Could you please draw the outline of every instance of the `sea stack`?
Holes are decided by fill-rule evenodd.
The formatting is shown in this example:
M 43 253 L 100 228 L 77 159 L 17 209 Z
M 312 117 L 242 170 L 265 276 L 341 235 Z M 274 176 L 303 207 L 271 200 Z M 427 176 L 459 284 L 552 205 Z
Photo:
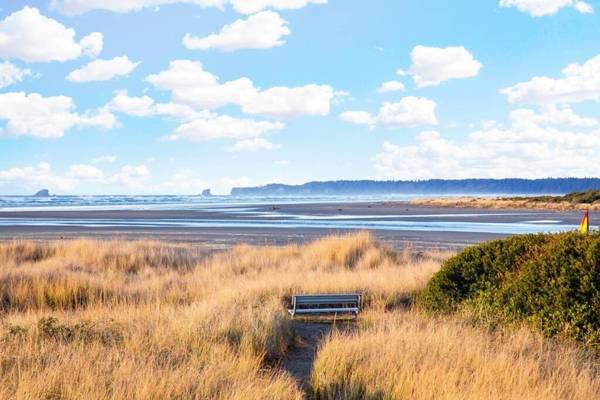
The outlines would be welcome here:
M 35 193 L 34 197 L 51 197 L 51 196 L 50 192 L 46 189 L 43 189 Z

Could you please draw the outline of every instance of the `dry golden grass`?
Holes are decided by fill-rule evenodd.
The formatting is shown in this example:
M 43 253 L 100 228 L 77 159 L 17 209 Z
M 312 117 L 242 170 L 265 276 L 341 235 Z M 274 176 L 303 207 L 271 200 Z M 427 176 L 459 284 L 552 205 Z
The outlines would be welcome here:
M 374 313 L 364 316 L 364 328 L 355 334 L 335 334 L 324 343 L 315 362 L 312 379 L 314 389 L 322 399 L 409 399 L 472 400 L 487 399 L 508 400 L 567 399 L 580 400 L 600 398 L 600 381 L 597 372 L 582 350 L 568 344 L 553 344 L 526 331 L 490 333 L 453 319 L 440 320 L 412 312 L 388 314 Z
M 17 242 L 0 245 L 0 399 L 68 398 L 73 399 L 291 399 L 303 397 L 295 381 L 289 375 L 269 366 L 283 356 L 292 340 L 291 323 L 285 312 L 285 300 L 294 292 L 327 292 L 368 291 L 367 301 L 373 309 L 386 309 L 405 301 L 429 279 L 445 254 L 432 254 L 417 260 L 408 254 L 398 254 L 376 245 L 368 234 L 361 233 L 346 237 L 331 237 L 303 246 L 263 247 L 239 246 L 227 252 L 208 255 L 191 245 L 174 245 L 152 242 L 101 242 L 84 240 L 60 243 Z
M 375 243 L 367 232 L 348 236 L 326 238 L 303 246 L 257 247 L 242 245 L 221 253 L 209 254 L 192 245 L 176 245 L 156 242 L 80 241 L 48 243 L 16 242 L 0 245 L 0 399 L 301 399 L 304 395 L 295 381 L 276 366 L 293 341 L 292 325 L 285 309 L 291 293 L 344 292 L 364 292 L 368 311 L 363 316 L 355 334 L 336 334 L 325 344 L 318 358 L 313 382 L 325 398 L 348 399 L 370 394 L 373 398 L 454 399 L 495 398 L 559 398 L 570 399 L 598 397 L 598 378 L 576 348 L 560 345 L 553 346 L 523 331 L 511 336 L 492 335 L 457 321 L 432 319 L 402 308 L 422 288 L 449 254 L 433 252 L 419 255 L 394 252 Z
M 411 204 L 426 206 L 437 207 L 472 208 L 512 209 L 513 208 L 536 209 L 563 210 L 584 210 L 596 211 L 600 210 L 600 203 L 598 202 L 591 204 L 586 203 L 582 204 L 574 204 L 570 202 L 544 202 L 525 197 L 522 199 L 516 199 L 472 197 L 450 197 L 446 198 L 428 198 L 411 200 Z

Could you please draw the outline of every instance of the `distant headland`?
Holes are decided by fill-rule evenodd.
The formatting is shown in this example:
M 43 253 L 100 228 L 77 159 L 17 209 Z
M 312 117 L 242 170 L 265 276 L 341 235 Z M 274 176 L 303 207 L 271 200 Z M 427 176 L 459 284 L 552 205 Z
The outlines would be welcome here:
M 273 184 L 256 187 L 238 187 L 231 190 L 231 196 L 302 196 L 367 195 L 421 194 L 426 195 L 438 194 L 442 195 L 451 194 L 563 194 L 594 189 L 600 189 L 600 178 L 546 178 L 544 179 L 473 179 L 445 180 L 441 179 L 406 181 L 344 180 L 316 182 L 310 182 L 299 185 Z

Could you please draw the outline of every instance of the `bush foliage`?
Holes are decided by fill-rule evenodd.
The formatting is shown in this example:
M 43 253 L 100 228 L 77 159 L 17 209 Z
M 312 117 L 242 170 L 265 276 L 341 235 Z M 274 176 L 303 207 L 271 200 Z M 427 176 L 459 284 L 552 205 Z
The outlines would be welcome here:
M 440 270 L 418 296 L 419 305 L 431 311 L 442 313 L 464 312 L 489 321 L 517 324 L 524 323 L 549 336 L 563 336 L 593 344 L 600 344 L 600 233 L 589 236 L 573 233 L 543 234 L 518 236 L 486 243 L 467 249 L 445 262 Z
M 542 196 L 520 197 L 513 197 L 505 198 L 508 200 L 528 200 L 536 202 L 556 203 L 560 203 L 565 202 L 573 204 L 592 204 L 600 200 L 600 190 L 587 190 L 589 191 L 577 192 L 572 192 L 567 194 L 563 196 Z

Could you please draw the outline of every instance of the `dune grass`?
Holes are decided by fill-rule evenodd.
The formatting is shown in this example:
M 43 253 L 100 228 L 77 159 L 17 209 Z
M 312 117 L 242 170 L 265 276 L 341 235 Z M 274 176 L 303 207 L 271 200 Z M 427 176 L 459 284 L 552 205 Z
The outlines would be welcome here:
M 177 245 L 150 241 L 130 242 L 118 241 L 18 242 L 0 244 L 0 399 L 302 399 L 305 395 L 292 378 L 278 367 L 293 341 L 293 326 L 285 310 L 292 293 L 364 292 L 366 311 L 354 333 L 334 334 L 320 349 L 313 378 L 314 388 L 322 398 L 407 398 L 420 399 L 447 398 L 504 398 L 582 398 L 586 394 L 598 395 L 598 379 L 590 363 L 574 346 L 552 344 L 523 331 L 511 337 L 488 333 L 456 319 L 434 319 L 406 308 L 450 255 L 442 252 L 415 253 L 393 251 L 376 243 L 368 233 L 326 238 L 308 244 L 260 247 L 241 245 L 223 252 L 208 253 L 190 244 Z M 437 397 L 445 386 L 454 397 Z M 511 381 L 508 374 L 516 365 L 518 377 Z M 504 374 L 496 385 L 488 386 L 494 376 Z M 571 389 L 580 397 L 559 397 Z M 526 370 L 535 378 L 529 383 L 526 379 Z M 460 390 L 472 397 L 460 397 Z
M 152 399 L 294 399 L 304 396 L 292 378 L 275 367 L 293 341 L 292 325 L 285 311 L 286 301 L 292 293 L 363 291 L 368 293 L 367 302 L 371 308 L 383 310 L 410 299 L 436 270 L 445 253 L 434 253 L 417 258 L 407 253 L 396 253 L 376 244 L 368 234 L 361 233 L 346 237 L 331 237 L 303 246 L 263 247 L 239 246 L 222 253 L 208 254 L 191 245 L 176 245 L 154 242 L 93 241 L 86 240 L 50 243 L 16 242 L 0 245 L 0 399 Z
M 357 333 L 332 335 L 323 345 L 316 360 L 312 377 L 313 389 L 319 399 L 410 399 L 471 400 L 488 399 L 507 400 L 568 399 L 579 400 L 600 398 L 600 380 L 592 362 L 583 350 L 573 345 L 551 343 L 525 330 L 490 333 L 458 319 L 444 319 L 413 313 L 373 313 L 364 316 L 361 329 Z
M 514 208 L 537 209 L 562 210 L 585 210 L 596 211 L 600 210 L 600 190 L 591 190 L 584 192 L 574 192 L 561 196 L 532 196 L 510 197 L 484 197 L 468 196 L 437 198 L 425 198 L 412 200 L 411 204 L 438 207 L 473 208 L 493 208 L 497 209 Z

